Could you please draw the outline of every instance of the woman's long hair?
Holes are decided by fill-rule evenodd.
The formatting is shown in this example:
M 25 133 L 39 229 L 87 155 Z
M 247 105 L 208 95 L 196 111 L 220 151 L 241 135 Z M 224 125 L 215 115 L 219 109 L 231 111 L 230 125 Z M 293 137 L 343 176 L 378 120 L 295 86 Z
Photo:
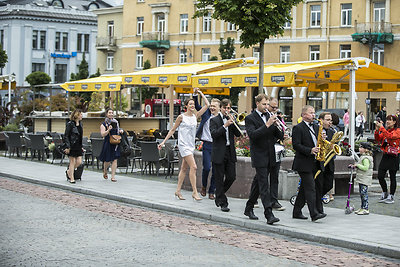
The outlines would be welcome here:
M 399 127 L 399 121 L 397 116 L 393 115 L 389 115 L 386 117 L 386 121 L 389 120 L 395 121 L 394 127 L 395 129 Z
M 82 112 L 80 109 L 76 109 L 71 113 L 70 117 L 70 121 L 76 121 L 76 120 L 78 117 Z

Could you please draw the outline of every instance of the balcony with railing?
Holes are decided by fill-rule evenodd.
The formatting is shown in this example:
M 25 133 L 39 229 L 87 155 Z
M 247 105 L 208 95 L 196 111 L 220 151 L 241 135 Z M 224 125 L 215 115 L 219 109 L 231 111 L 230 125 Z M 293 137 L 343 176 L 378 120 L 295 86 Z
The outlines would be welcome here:
M 152 49 L 169 49 L 170 47 L 169 34 L 164 32 L 143 32 L 142 35 L 141 41 L 138 43 L 143 47 L 144 47 Z
M 97 37 L 96 42 L 96 48 L 100 50 L 115 51 L 116 51 L 117 47 L 116 45 L 116 41 L 115 37 Z
M 351 35 L 354 42 L 355 41 L 360 42 L 364 44 L 370 44 L 389 43 L 389 44 L 393 43 L 392 24 L 384 21 L 379 22 L 357 23 L 357 20 L 355 25 L 356 31 L 355 33 Z

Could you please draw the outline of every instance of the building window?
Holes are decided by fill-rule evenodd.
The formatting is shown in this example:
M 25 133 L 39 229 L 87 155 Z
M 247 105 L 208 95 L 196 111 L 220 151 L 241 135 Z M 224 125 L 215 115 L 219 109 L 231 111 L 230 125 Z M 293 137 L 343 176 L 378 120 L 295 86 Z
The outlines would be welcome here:
M 157 67 L 164 65 L 165 51 L 163 50 L 158 50 L 157 53 Z
M 160 32 L 164 33 L 165 31 L 165 25 L 166 23 L 165 18 L 165 14 L 163 13 L 159 13 L 157 16 L 157 31 Z
M 186 63 L 187 61 L 187 49 L 180 49 L 179 56 L 179 63 Z
M 55 50 L 58 51 L 67 51 L 68 49 L 68 33 L 56 32 L 55 46 Z
M 32 63 L 32 72 L 40 71 L 41 72 L 45 72 L 45 63 Z
M 310 15 L 310 27 L 320 27 L 321 17 L 321 6 L 319 5 L 311 5 L 310 8 L 311 8 Z
M 113 70 L 114 57 L 114 53 L 110 52 L 108 53 L 107 54 L 107 59 L 106 66 L 106 70 Z
M 350 96 L 349 92 L 337 92 L 336 95 L 336 103 L 335 108 L 347 109 L 349 105 L 348 105 L 350 97 Z
M 114 37 L 114 21 L 108 21 L 107 24 L 107 33 L 108 37 Z
M 290 62 L 290 46 L 281 46 L 280 49 L 280 63 L 285 63 Z
M 180 17 L 180 33 L 187 33 L 188 31 L 188 14 L 181 14 Z
M 253 47 L 252 56 L 258 59 L 259 59 L 260 55 L 260 48 L 258 47 Z
M 144 28 L 144 17 L 137 17 L 137 35 L 142 35 Z
M 312 61 L 315 60 L 319 60 L 320 58 L 320 46 L 318 45 L 312 45 L 309 47 L 310 53 L 310 59 L 308 59 Z
M 56 64 L 55 67 L 55 83 L 62 83 L 66 82 L 67 76 L 67 64 Z
M 209 61 L 211 56 L 210 52 L 210 48 L 202 48 L 202 61 L 205 62 Z
M 45 49 L 46 37 L 46 31 L 43 31 L 33 30 L 32 37 L 32 48 L 35 49 Z
M 211 32 L 211 15 L 209 12 L 208 15 L 203 17 L 203 32 Z
M 384 65 L 384 44 L 376 44 L 373 49 L 373 57 L 372 59 L 373 63 L 378 64 L 382 66 Z
M 279 107 L 282 112 L 285 116 L 285 121 L 288 122 L 292 122 L 293 106 L 293 92 L 291 88 L 283 87 L 279 89 L 278 97 Z
M 0 30 L 0 44 L 3 49 L 4 47 L 4 30 Z
M 146 1 L 144 0 L 137 0 L 138 3 L 144 3 Z
M 350 3 L 346 4 L 341 4 L 341 26 L 345 27 L 346 26 L 351 26 L 352 24 L 352 4 Z
M 308 92 L 307 98 L 306 100 L 306 104 L 311 106 L 314 107 L 315 111 L 318 111 L 322 109 L 323 99 L 322 94 L 323 96 L 322 92 Z
M 340 45 L 340 58 L 351 58 L 351 45 Z
M 291 20 L 290 20 L 286 22 L 285 21 L 284 28 L 285 29 L 290 29 L 291 27 Z M 291 10 L 289 14 L 291 17 Z
M 78 34 L 77 37 L 77 51 L 80 52 L 89 52 L 89 34 Z
M 227 25 L 227 31 L 236 31 L 236 25 L 234 23 L 228 22 Z
M 378 22 L 385 21 L 385 2 L 375 2 L 374 5 L 374 22 Z
M 143 69 L 143 50 L 136 50 L 136 68 L 139 69 Z

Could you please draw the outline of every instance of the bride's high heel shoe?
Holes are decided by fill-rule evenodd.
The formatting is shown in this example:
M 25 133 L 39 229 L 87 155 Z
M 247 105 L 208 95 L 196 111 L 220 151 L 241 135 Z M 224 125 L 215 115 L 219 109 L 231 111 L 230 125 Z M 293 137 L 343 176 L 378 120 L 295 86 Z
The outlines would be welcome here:
M 175 197 L 180 200 L 185 200 L 185 199 L 181 194 L 180 192 L 175 192 Z
M 192 196 L 193 200 L 197 201 L 201 201 L 203 199 L 199 197 L 198 194 L 193 193 Z

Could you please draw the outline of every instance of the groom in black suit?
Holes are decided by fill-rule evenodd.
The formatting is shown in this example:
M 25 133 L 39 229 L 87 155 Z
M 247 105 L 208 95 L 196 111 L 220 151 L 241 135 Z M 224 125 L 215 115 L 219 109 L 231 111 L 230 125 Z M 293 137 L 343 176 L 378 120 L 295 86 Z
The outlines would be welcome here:
M 276 161 L 276 157 L 274 145 L 277 139 L 283 139 L 284 133 L 278 129 L 275 125 L 277 118 L 276 114 L 273 114 L 268 111 L 267 106 L 269 102 L 265 94 L 258 94 L 255 99 L 256 105 L 257 107 L 254 112 L 247 116 L 245 120 L 246 130 L 250 140 L 250 148 L 252 167 L 256 169 L 256 174 L 252 183 L 249 199 L 247 202 L 244 214 L 251 219 L 258 219 L 254 214 L 253 209 L 259 195 L 261 195 L 261 200 L 264 207 L 264 214 L 268 224 L 272 224 L 280 220 L 272 214 L 272 207 L 271 190 L 268 178 L 271 174 L 273 175 L 279 167 Z M 277 105 L 276 101 L 273 102 Z
M 214 175 L 215 179 L 216 190 L 215 203 L 217 207 L 221 207 L 221 210 L 225 212 L 229 212 L 228 201 L 225 194 L 231 186 L 236 178 L 236 160 L 237 162 L 234 139 L 234 136 L 241 137 L 241 132 L 233 124 L 233 120 L 229 117 L 227 117 L 231 109 L 231 102 L 228 98 L 221 101 L 221 112 L 210 120 L 210 130 L 213 141 L 212 153 L 211 155 L 212 167 L 215 171 Z
M 324 218 L 326 214 L 318 212 L 316 208 L 316 193 L 314 177 L 315 174 L 320 167 L 320 163 L 315 158 L 315 157 L 319 151 L 319 147 L 317 147 L 317 142 L 319 127 L 313 123 L 315 116 L 315 109 L 311 106 L 307 105 L 302 108 L 302 122 L 293 127 L 292 134 L 292 143 L 293 147 L 296 152 L 293 164 L 293 169 L 299 173 L 301 180 L 299 191 L 293 209 L 293 219 L 307 219 L 307 217 L 302 214 L 302 209 L 307 201 L 307 204 L 312 221 Z

